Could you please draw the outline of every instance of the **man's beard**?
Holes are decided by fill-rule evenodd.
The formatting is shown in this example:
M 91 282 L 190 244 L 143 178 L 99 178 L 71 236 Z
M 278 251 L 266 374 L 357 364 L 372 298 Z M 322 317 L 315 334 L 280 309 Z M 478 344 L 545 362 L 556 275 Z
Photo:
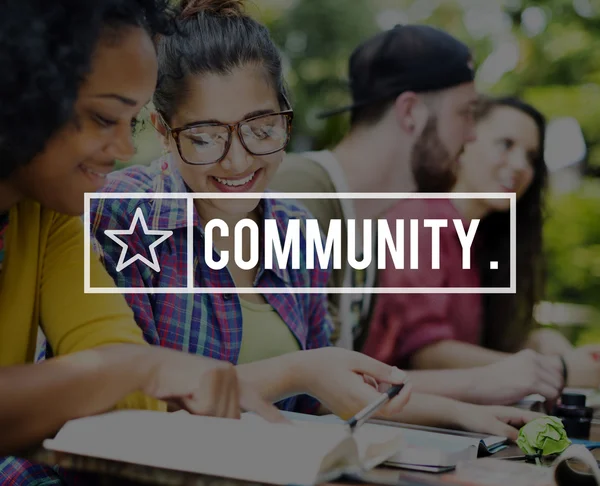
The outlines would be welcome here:
M 460 153 L 453 157 L 446 148 L 439 137 L 437 127 L 437 118 L 430 117 L 423 131 L 414 146 L 411 155 L 411 166 L 416 185 L 417 192 L 446 192 L 450 191 L 456 182 L 458 167 L 458 158 Z

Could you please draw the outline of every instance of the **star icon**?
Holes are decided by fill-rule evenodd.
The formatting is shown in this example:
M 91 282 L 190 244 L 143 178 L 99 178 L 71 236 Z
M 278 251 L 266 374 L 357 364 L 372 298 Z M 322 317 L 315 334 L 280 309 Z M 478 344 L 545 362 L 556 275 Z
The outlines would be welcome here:
M 104 230 L 105 235 L 119 245 L 122 249 L 116 268 L 116 272 L 120 272 L 138 260 L 142 262 L 156 272 L 160 272 L 160 267 L 155 248 L 173 235 L 173 231 L 167 230 L 149 230 L 143 214 L 141 208 L 137 207 L 131 225 L 128 230 Z M 152 262 L 139 253 L 125 261 L 129 247 L 124 241 L 118 238 L 118 236 L 125 235 L 133 235 L 139 221 L 141 225 L 144 235 L 159 236 L 148 248 L 152 259 Z

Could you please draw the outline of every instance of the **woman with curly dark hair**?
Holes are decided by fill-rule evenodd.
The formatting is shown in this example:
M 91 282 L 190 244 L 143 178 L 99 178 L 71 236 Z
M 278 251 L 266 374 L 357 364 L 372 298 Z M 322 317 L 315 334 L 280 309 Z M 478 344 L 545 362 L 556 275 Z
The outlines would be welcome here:
M 7 0 L 0 3 L 0 208 L 0 431 L 0 453 L 10 453 L 36 442 L 57 430 L 66 420 L 107 410 L 123 399 L 120 406 L 165 409 L 162 399 L 173 398 L 193 413 L 238 417 L 242 405 L 276 420 L 281 416 L 245 386 L 241 386 L 233 366 L 223 362 L 147 346 L 122 295 L 84 294 L 83 269 L 84 238 L 80 215 L 84 208 L 84 193 L 100 190 L 116 159 L 128 159 L 134 154 L 131 129 L 137 113 L 152 95 L 157 79 L 157 59 L 152 37 L 169 25 L 170 16 L 166 1 L 158 0 Z M 0 483 L 27 484 L 43 473 L 22 471 L 27 464 L 3 461 Z M 28 366 L 34 359 L 38 324 L 42 328 L 56 357 L 36 366 Z M 105 287 L 115 284 L 95 258 L 90 267 L 93 283 Z

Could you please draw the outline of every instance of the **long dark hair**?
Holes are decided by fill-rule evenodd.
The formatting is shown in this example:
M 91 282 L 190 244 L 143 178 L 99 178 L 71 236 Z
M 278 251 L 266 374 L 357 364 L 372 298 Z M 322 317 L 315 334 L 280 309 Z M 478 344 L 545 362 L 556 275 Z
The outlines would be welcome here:
M 273 86 L 278 96 L 281 106 L 285 105 L 286 93 L 280 53 L 271 38 L 267 28 L 244 13 L 243 0 L 184 0 L 179 4 L 175 33 L 158 40 L 158 61 L 159 67 L 158 84 L 153 100 L 156 108 L 168 122 L 186 95 L 186 81 L 189 76 L 208 74 L 226 75 L 236 68 L 251 63 L 259 65 L 265 70 L 266 78 Z
M 516 250 L 517 266 L 516 272 L 517 294 L 483 294 L 484 324 L 483 344 L 487 347 L 507 352 L 514 352 L 521 348 L 529 333 L 535 325 L 533 312 L 535 305 L 542 297 L 545 280 L 545 261 L 543 255 L 542 233 L 544 216 L 544 197 L 547 180 L 547 169 L 544 157 L 546 122 L 545 117 L 534 107 L 517 98 L 484 98 L 480 100 L 475 115 L 476 122 L 484 121 L 497 107 L 507 107 L 515 109 L 529 116 L 536 124 L 539 134 L 539 150 L 533 162 L 534 176 L 530 186 L 517 202 L 517 246 Z M 492 213 L 481 222 L 478 233 L 481 237 L 478 256 L 482 287 L 508 287 L 510 275 L 509 256 L 510 248 L 509 211 Z M 496 270 L 490 270 L 490 261 L 507 262 Z

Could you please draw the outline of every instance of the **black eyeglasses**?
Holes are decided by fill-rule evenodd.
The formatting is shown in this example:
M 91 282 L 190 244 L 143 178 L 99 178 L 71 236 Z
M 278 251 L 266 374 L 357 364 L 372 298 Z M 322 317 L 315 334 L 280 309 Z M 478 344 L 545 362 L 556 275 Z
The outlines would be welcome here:
M 226 156 L 231 146 L 234 130 L 238 135 L 240 141 L 247 152 L 255 156 L 265 156 L 284 150 L 290 141 L 293 117 L 293 109 L 256 116 L 231 124 L 212 122 L 200 122 L 173 129 L 169 127 L 161 113 L 162 122 L 172 136 L 176 143 L 179 154 L 183 161 L 192 165 L 207 165 L 221 162 Z

